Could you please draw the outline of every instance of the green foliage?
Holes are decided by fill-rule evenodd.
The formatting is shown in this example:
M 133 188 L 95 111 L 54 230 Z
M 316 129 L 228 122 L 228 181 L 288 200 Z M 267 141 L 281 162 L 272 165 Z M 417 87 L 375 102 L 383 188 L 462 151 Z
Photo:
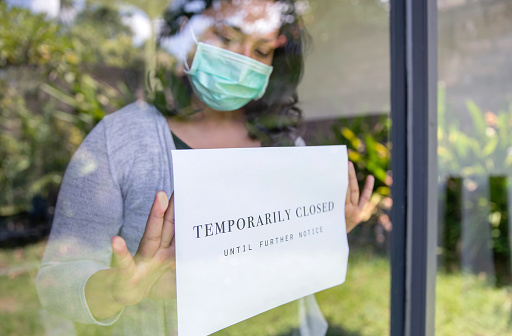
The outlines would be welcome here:
M 442 84 L 438 91 L 438 162 L 440 178 L 447 181 L 446 197 L 444 201 L 446 206 L 445 226 L 442 233 L 443 256 L 446 269 L 455 269 L 460 257 L 457 249 L 461 238 L 461 191 L 464 186 L 460 179 L 472 180 L 474 188 L 480 187 L 475 181 L 488 178 L 490 189 L 490 199 L 481 199 L 480 204 L 490 204 L 489 223 L 491 227 L 494 258 L 497 263 L 497 279 L 499 284 L 503 277 L 510 277 L 509 271 L 503 271 L 503 265 L 509 265 L 510 255 L 506 183 L 512 183 L 512 134 L 510 130 L 512 126 L 512 105 L 506 110 L 500 111 L 496 114 L 490 111 L 483 112 L 473 101 L 469 100 L 466 104 L 470 125 L 461 125 L 459 120 L 451 118 L 446 103 L 446 94 Z
M 76 126 L 86 134 L 91 130 L 94 125 L 102 119 L 108 110 L 116 110 L 134 100 L 134 96 L 124 83 L 119 83 L 117 89 L 105 83 L 100 82 L 87 73 L 80 73 L 68 72 L 63 75 L 65 83 L 55 82 L 42 83 L 39 89 L 55 99 L 62 104 L 67 105 L 67 109 L 71 108 L 75 112 L 67 115 L 67 120 Z
M 385 212 L 391 208 L 392 201 L 390 197 L 390 188 L 392 183 L 392 179 L 389 173 L 390 155 L 390 151 L 391 145 L 389 141 L 390 121 L 388 115 L 379 115 L 381 116 L 366 117 L 362 116 L 351 119 L 341 119 L 333 126 L 333 130 L 336 137 L 336 142 L 347 145 L 349 160 L 354 163 L 357 171 L 358 180 L 360 184 L 360 191 L 363 188 L 365 179 L 369 174 L 375 176 L 375 185 L 373 194 L 369 205 L 365 210 L 364 221 L 369 220 L 373 215 L 387 232 L 391 230 L 391 224 L 388 214 Z M 381 238 L 376 238 L 382 242 L 384 238 L 381 234 Z M 360 228 L 356 228 L 356 232 Z
M 509 211 L 507 201 L 507 178 L 503 176 L 501 177 L 495 177 L 490 179 L 490 212 L 488 217 L 491 228 L 493 254 L 496 270 L 496 283 L 499 285 L 510 284 L 512 280 L 512 276 L 510 268 L 510 261 L 511 253 L 509 241 Z
M 120 5 L 127 5 L 135 7 L 143 11 L 148 17 L 151 22 L 155 22 L 156 19 L 159 18 L 169 4 L 169 0 L 154 0 L 150 1 L 142 0 L 91 0 L 91 2 L 107 7 L 116 7 Z M 146 80 L 146 92 L 151 92 L 150 88 L 154 86 L 155 77 L 155 73 L 157 69 L 156 64 L 157 54 L 155 25 L 151 24 L 150 27 L 150 37 L 145 41 L 144 50 L 144 60 L 145 70 L 144 72 Z
M 63 172 L 78 141 L 82 140 L 82 135 L 76 127 L 71 127 L 60 119 L 58 113 L 51 113 L 48 107 L 39 114 L 32 113 L 25 104 L 24 98 L 20 94 L 16 87 L 7 87 L 5 81 L 0 81 L 0 105 L 2 112 L 0 119 L 0 126 L 2 130 L 0 134 L 0 141 L 2 145 L 0 149 L 0 188 L 3 193 L 0 203 L 0 215 L 8 215 L 23 211 L 29 211 L 32 198 L 36 195 L 48 196 L 50 192 L 55 192 L 60 184 Z
M 122 21 L 116 7 L 92 5 L 87 2 L 85 7 L 77 16 L 73 24 L 69 29 L 69 34 L 72 38 L 75 49 L 80 51 L 81 55 L 87 56 L 86 62 L 92 64 L 102 64 L 108 66 L 123 68 L 126 67 L 143 67 L 143 61 L 140 50 L 133 47 L 132 42 L 133 34 L 130 27 L 126 26 Z
M 164 11 L 167 6 L 169 6 L 170 2 L 169 0 L 155 0 L 151 1 L 139 0 L 89 0 L 93 3 L 100 4 L 103 6 L 109 6 L 128 5 L 136 7 L 146 13 L 151 20 L 158 18 Z
M 462 177 L 487 176 L 511 173 L 512 165 L 512 134 L 510 130 L 512 126 L 512 105 L 506 110 L 500 111 L 496 114 L 490 111 L 484 112 L 470 99 L 466 104 L 471 123 L 471 128 L 465 130 L 458 120 L 451 118 L 447 111 L 444 89 L 441 85 L 438 96 L 438 151 L 439 169 L 441 174 L 456 174 Z
M 100 66 L 120 66 L 135 69 L 141 61 L 140 51 L 131 46 L 131 30 L 123 25 L 117 11 L 102 7 L 88 5 L 78 17 L 75 25 L 65 26 L 38 14 L 33 14 L 28 10 L 16 7 L 7 7 L 4 2 L 0 2 L 0 97 L 0 134 L 2 145 L 0 151 L 0 188 L 2 192 L 0 199 L 0 215 L 8 215 L 30 210 L 32 197 L 39 195 L 46 197 L 58 188 L 65 168 L 71 156 L 84 137 L 107 112 L 116 110 L 136 99 L 124 82 L 113 86 L 97 79 L 91 74 Z
M 443 259 L 442 267 L 448 271 L 460 271 L 460 241 L 462 232 L 461 229 L 461 215 L 462 211 L 461 202 L 462 178 L 452 177 L 446 180 L 446 189 L 441 192 L 445 194 L 438 195 L 445 204 L 445 212 L 443 220 L 445 224 L 440 233 L 440 239 L 439 243 L 440 247 L 440 251 Z
M 378 193 L 384 196 L 389 195 L 389 187 L 391 184 L 391 180 L 388 174 L 390 159 L 390 143 L 388 139 L 390 126 L 390 121 L 388 115 L 381 115 L 374 117 L 359 117 L 352 119 L 341 119 L 334 127 L 334 131 L 338 142 L 347 145 L 349 159 L 356 165 L 360 182 L 364 182 L 364 177 L 372 174 L 376 179 L 376 189 Z
M 29 10 L 17 7 L 8 7 L 4 2 L 0 2 L 0 40 L 0 67 L 28 65 L 41 67 L 46 70 L 56 68 L 61 64 L 77 64 L 78 60 L 71 42 L 69 38 L 60 34 L 60 25 L 55 22 L 47 20 L 43 14 L 32 14 Z

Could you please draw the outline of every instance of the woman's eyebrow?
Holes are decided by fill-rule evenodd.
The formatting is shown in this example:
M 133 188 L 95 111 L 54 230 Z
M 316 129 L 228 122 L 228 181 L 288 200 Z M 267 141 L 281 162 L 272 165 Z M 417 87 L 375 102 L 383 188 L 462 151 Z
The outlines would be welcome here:
M 240 27 L 233 24 L 228 21 L 224 20 L 221 20 L 217 23 L 226 26 L 235 30 L 239 33 L 243 34 L 245 35 Z
M 228 21 L 224 20 L 220 20 L 218 23 L 220 24 L 228 27 L 235 30 L 236 32 L 241 34 L 245 36 L 250 35 L 243 32 L 242 28 L 233 24 Z M 271 43 L 275 41 L 277 39 L 259 38 L 258 41 L 264 43 Z

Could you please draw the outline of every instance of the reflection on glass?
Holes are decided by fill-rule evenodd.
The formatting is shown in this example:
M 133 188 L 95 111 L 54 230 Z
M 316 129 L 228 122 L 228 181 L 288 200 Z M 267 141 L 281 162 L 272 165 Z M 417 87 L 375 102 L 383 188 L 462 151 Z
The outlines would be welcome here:
M 311 10 L 305 17 L 308 29 L 313 37 L 311 53 L 307 55 L 305 76 L 299 90 L 303 103 L 305 116 L 309 119 L 317 119 L 335 118 L 362 115 L 374 115 L 385 114 L 389 111 L 390 101 L 389 97 L 390 85 L 389 68 L 390 64 L 389 41 L 389 2 L 385 0 L 323 1 L 310 1 Z
M 509 215 L 512 204 L 512 139 L 510 130 L 512 126 L 511 76 L 512 66 L 508 59 L 512 48 L 512 4 L 508 1 L 439 1 L 439 107 L 438 150 L 439 174 L 439 234 L 437 291 L 436 304 L 436 334 L 443 335 L 466 334 L 488 334 L 511 335 L 512 331 L 510 327 L 511 299 L 509 292 L 511 283 L 510 226 L 512 219 Z
M 60 332 L 67 334 L 173 334 L 175 327 L 173 292 L 159 291 L 161 282 L 172 283 L 172 262 L 158 265 L 158 280 L 144 291 L 140 296 L 121 294 L 124 274 L 113 272 L 109 265 L 125 265 L 126 274 L 131 264 L 128 254 L 143 250 L 135 259 L 146 260 L 150 254 L 140 242 L 156 190 L 172 191 L 167 148 L 241 147 L 303 144 L 302 109 L 309 118 L 388 113 L 388 82 L 387 9 L 385 1 L 322 2 L 253 0 L 249 1 L 174 1 L 158 24 L 161 37 L 155 54 L 150 23 L 146 44 L 142 45 L 140 23 L 134 33 L 127 24 L 139 22 L 141 17 L 157 18 L 161 4 L 143 9 L 119 8 L 99 0 L 79 5 L 63 0 L 59 9 L 46 16 L 17 7 L 14 2 L 1 2 L 0 40 L 4 41 L 0 55 L 1 159 L 0 240 L 0 324 L 6 333 L 27 335 Z M 351 332 L 363 335 L 387 334 L 389 317 L 389 267 L 386 256 L 387 235 L 391 227 L 387 214 L 390 205 L 388 164 L 387 117 L 364 117 L 360 119 L 335 121 L 334 133 L 328 123 L 308 122 L 318 132 L 305 135 L 309 144 L 343 143 L 351 147 L 350 159 L 355 162 L 362 191 L 366 175 L 375 175 L 378 187 L 363 215 L 364 224 L 352 236 L 353 253 L 346 284 L 298 301 L 290 303 L 218 333 L 229 335 L 284 335 L 293 333 L 308 334 L 308 330 L 321 334 L 329 322 L 328 334 Z M 303 20 L 311 31 L 314 41 L 306 68 L 311 68 L 300 93 L 301 109 L 297 103 L 297 87 L 302 76 L 306 35 Z M 253 76 L 249 81 L 239 80 L 234 73 L 220 87 L 218 78 L 235 69 Z M 233 56 L 229 64 L 218 63 L 213 54 Z M 53 217 L 53 231 L 48 246 L 39 240 L 47 235 Z M 37 278 L 37 294 L 33 283 L 45 248 L 43 266 Z M 161 194 L 156 198 L 155 207 L 168 207 Z M 161 254 L 167 258 L 173 252 L 168 243 Z M 194 60 L 202 60 L 210 68 L 197 68 Z M 145 96 L 159 111 L 139 101 Z M 104 287 L 115 288 L 112 295 L 102 295 Z M 63 171 L 75 153 L 63 183 Z M 123 112 L 102 117 L 127 105 Z M 40 308 L 38 293 L 47 311 Z M 55 199 L 62 182 L 58 205 Z M 62 319 L 47 310 L 68 317 Z
M 365 221 L 349 235 L 350 255 L 347 279 L 343 285 L 316 294 L 320 307 L 330 324 L 329 335 L 382 335 L 389 334 L 389 289 L 390 281 L 389 262 L 387 252 L 389 232 L 392 226 L 387 215 L 392 203 L 389 191 L 392 182 L 389 172 L 390 147 L 388 142 L 389 130 L 389 19 L 387 1 L 362 1 L 310 1 L 311 10 L 305 18 L 308 29 L 312 36 L 312 52 L 307 55 L 305 76 L 299 90 L 305 115 L 308 120 L 305 137 L 308 144 L 346 144 L 349 150 L 349 157 L 355 164 L 362 183 L 365 175 L 371 174 L 375 176 L 376 184 L 370 205 L 367 209 Z

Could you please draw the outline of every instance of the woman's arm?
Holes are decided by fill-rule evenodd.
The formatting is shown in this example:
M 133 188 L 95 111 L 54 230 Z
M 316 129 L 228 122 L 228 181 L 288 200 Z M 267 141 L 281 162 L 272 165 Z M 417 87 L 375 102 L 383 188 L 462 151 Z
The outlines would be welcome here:
M 110 168 L 104 121 L 102 121 L 90 132 L 74 155 L 67 168 L 59 193 L 52 229 L 39 272 L 36 279 L 36 285 L 41 303 L 49 311 L 81 323 L 93 323 L 107 325 L 115 321 L 115 317 L 110 321 L 96 321 L 90 312 L 84 294 L 84 287 L 89 278 L 96 272 L 110 268 L 112 254 L 110 238 L 118 234 L 123 223 L 123 194 Z

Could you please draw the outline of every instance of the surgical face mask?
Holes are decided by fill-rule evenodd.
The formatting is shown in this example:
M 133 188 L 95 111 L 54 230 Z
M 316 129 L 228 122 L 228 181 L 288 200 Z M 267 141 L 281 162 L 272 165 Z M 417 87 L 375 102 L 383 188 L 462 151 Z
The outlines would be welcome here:
M 256 100 L 262 97 L 266 90 L 273 67 L 262 63 L 248 57 L 208 44 L 196 41 L 197 47 L 191 67 L 186 72 L 188 75 L 195 93 L 203 102 L 214 110 L 223 111 L 232 111 L 242 107 L 252 100 Z

